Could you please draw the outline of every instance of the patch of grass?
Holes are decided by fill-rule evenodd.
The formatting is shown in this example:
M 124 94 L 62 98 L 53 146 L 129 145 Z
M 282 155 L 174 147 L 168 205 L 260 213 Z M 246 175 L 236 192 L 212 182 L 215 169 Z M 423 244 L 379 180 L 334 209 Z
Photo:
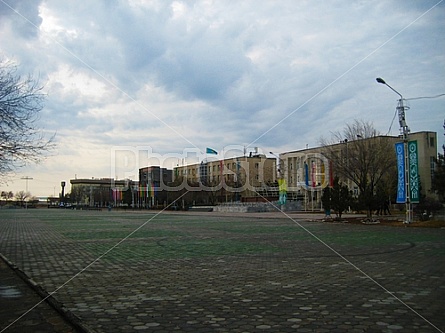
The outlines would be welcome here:
M 80 211 L 62 210 L 37 210 L 31 211 L 0 211 L 1 217 L 13 221 L 44 223 L 51 229 L 71 240 L 79 241 L 79 245 L 91 251 L 96 255 L 101 255 L 121 240 L 126 239 L 108 254 L 106 258 L 141 258 L 145 259 L 162 258 L 184 258 L 188 257 L 275 253 L 288 250 L 285 241 L 319 242 L 301 227 L 286 220 L 258 219 L 249 217 L 241 218 L 214 216 L 202 216 L 145 213 Z M 384 223 L 366 226 L 362 224 L 345 228 L 338 224 L 330 226 L 320 223 L 304 223 L 304 228 L 308 229 L 327 244 L 361 247 L 368 247 L 427 242 L 440 244 L 445 241 L 443 233 L 438 230 L 414 230 L 408 228 L 424 226 L 428 227 L 442 225 L 443 221 L 424 221 L 407 225 L 397 222 L 401 226 L 409 226 L 404 230 L 386 227 Z M 140 230 L 129 236 L 135 230 L 143 225 Z
M 123 259 L 127 260 L 140 259 L 146 260 L 167 259 L 177 259 L 214 256 L 224 256 L 253 254 L 276 253 L 278 249 L 269 245 L 262 245 L 257 243 L 235 240 L 220 239 L 172 238 L 166 238 L 158 241 L 150 240 L 143 242 L 124 242 L 108 253 L 104 258 L 111 260 L 119 260 Z M 87 246 L 95 255 L 100 256 L 112 247 L 108 244 L 92 243 Z
M 139 230 L 133 233 L 129 230 L 101 230 L 93 229 L 95 230 L 87 231 L 61 232 L 64 236 L 73 240 L 100 240 L 113 239 L 136 238 L 142 238 L 165 237 L 175 237 L 183 235 L 183 233 L 177 231 L 165 230 Z
M 400 233 L 395 230 L 387 229 L 376 228 L 372 229 L 357 231 L 349 231 L 338 233 L 334 233 L 326 235 L 320 236 L 320 238 L 328 243 L 340 244 L 342 245 L 365 246 L 374 246 L 406 243 L 413 242 L 411 243 L 432 242 L 443 242 L 444 240 L 443 235 L 437 234 Z

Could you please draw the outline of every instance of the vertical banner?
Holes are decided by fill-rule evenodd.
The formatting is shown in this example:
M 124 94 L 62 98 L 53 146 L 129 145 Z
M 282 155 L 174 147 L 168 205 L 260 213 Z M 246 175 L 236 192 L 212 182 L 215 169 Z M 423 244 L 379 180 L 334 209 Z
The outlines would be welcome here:
M 240 162 L 238 158 L 236 158 L 236 169 L 235 180 L 236 184 L 238 184 L 238 180 L 240 172 Z
M 322 186 L 324 186 L 326 179 L 326 168 L 324 163 L 322 163 L 321 166 L 321 171 L 320 169 L 321 177 L 321 182 Z
M 408 144 L 409 169 L 409 177 L 410 199 L 412 203 L 419 203 L 420 197 L 419 181 L 418 168 L 418 158 L 417 141 L 409 141 Z
M 280 205 L 284 205 L 286 203 L 287 195 L 287 186 L 286 181 L 284 178 L 280 178 L 278 179 L 279 189 L 279 203 Z
M 405 183 L 405 164 L 404 143 L 400 142 L 395 144 L 396 153 L 397 159 L 397 169 L 398 177 L 397 194 L 396 203 L 405 203 L 406 199 L 406 195 L 405 192 L 406 188 Z
M 314 161 L 312 161 L 311 179 L 312 183 L 312 187 L 315 187 L 316 185 L 316 177 L 315 179 L 316 173 L 316 165 Z

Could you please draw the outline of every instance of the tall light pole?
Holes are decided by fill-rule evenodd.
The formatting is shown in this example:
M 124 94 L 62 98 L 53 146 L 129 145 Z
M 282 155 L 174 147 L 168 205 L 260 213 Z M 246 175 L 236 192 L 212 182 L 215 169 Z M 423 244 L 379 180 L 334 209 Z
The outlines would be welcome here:
M 282 161 L 279 156 L 272 152 L 268 152 L 272 155 L 276 158 L 277 158 L 278 163 L 277 170 L 276 170 L 278 173 L 278 177 L 281 177 L 282 179 L 283 173 L 282 169 L 281 171 L 282 165 Z
M 28 180 L 33 180 L 33 178 L 28 176 L 23 176 L 25 177 L 21 177 L 21 179 L 26 180 L 26 194 L 28 191 Z
M 21 179 L 26 180 L 26 190 L 25 194 L 27 197 L 28 193 L 28 180 L 33 180 L 33 178 L 28 176 L 23 176 L 25 177 L 21 177 Z M 27 200 L 25 203 L 25 207 L 27 210 Z
M 400 96 L 396 109 L 398 113 L 399 123 L 401 131 L 403 136 L 404 150 L 404 156 L 405 188 L 405 194 L 406 216 L 406 223 L 412 223 L 412 209 L 410 199 L 409 171 L 408 141 L 408 135 L 410 130 L 406 123 L 405 114 L 405 110 L 409 110 L 409 107 L 404 105 L 404 99 L 402 95 L 396 90 L 389 85 L 381 78 L 376 78 L 377 82 L 385 85 L 388 87 L 398 95 Z

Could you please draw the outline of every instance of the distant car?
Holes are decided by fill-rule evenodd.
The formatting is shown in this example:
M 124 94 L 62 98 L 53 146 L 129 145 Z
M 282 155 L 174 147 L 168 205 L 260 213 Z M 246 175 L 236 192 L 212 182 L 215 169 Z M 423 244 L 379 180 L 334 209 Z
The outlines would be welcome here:
M 60 208 L 73 209 L 74 209 L 74 206 L 70 203 L 60 203 L 59 206 Z

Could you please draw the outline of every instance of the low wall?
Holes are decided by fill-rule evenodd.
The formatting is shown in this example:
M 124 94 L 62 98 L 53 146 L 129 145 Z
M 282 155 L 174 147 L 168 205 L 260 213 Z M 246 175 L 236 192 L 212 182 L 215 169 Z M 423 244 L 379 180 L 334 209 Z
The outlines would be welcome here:
M 261 203 L 263 202 L 238 203 L 233 203 L 221 204 L 213 207 L 213 211 L 218 212 L 246 212 L 244 213 L 253 212 L 273 212 L 281 210 L 282 211 L 297 211 L 302 210 L 301 202 L 295 201 L 289 201 L 284 205 L 280 206 L 277 202 Z

